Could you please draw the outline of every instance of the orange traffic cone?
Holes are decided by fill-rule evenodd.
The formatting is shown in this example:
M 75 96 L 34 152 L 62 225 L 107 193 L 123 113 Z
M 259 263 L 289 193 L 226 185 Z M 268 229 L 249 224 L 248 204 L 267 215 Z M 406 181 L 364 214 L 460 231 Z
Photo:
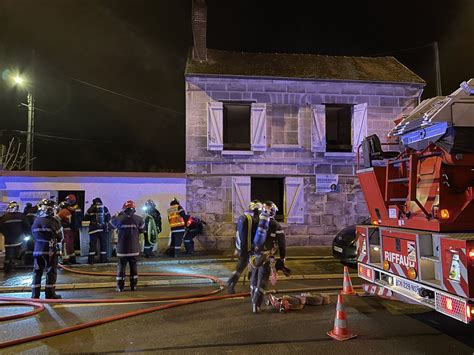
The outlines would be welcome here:
M 334 322 L 334 326 L 332 330 L 326 333 L 331 337 L 336 340 L 341 341 L 348 340 L 356 337 L 357 335 L 354 334 L 348 329 L 346 319 L 346 314 L 344 308 L 343 299 L 341 293 L 339 293 L 338 296 L 336 310 L 336 314 Z
M 353 288 L 349 273 L 347 266 L 344 266 L 343 286 L 342 295 L 354 295 L 357 293 L 356 292 Z

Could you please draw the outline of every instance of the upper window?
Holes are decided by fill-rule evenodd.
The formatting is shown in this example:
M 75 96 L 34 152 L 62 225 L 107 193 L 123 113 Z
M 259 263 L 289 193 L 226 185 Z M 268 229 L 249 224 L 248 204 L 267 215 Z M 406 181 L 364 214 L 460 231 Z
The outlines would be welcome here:
M 352 121 L 352 105 L 340 105 L 326 104 L 326 152 L 352 152 L 352 139 L 351 135 Z
M 272 145 L 299 145 L 298 135 L 299 107 L 295 105 L 272 105 Z
M 224 150 L 251 150 L 251 140 L 250 136 L 251 126 L 250 127 L 251 122 L 250 118 L 251 114 L 251 103 L 241 102 L 223 102 L 223 146 Z

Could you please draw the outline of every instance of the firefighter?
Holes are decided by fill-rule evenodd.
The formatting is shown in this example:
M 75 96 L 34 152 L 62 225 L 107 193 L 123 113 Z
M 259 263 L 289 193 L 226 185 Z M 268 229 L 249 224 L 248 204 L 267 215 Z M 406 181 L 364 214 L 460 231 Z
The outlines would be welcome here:
M 91 205 L 84 216 L 84 220 L 90 221 L 89 228 L 89 234 L 90 238 L 89 245 L 88 264 L 94 264 L 96 253 L 97 255 L 97 243 L 99 240 L 100 248 L 100 255 L 99 262 L 104 263 L 108 262 L 107 256 L 109 237 L 108 224 L 111 218 L 108 208 L 103 205 L 102 201 L 99 197 L 93 198 L 92 205 Z
M 72 215 L 71 211 L 68 207 L 67 203 L 64 201 L 59 204 L 58 209 L 59 209 L 58 216 L 60 220 L 63 231 L 64 236 L 63 247 L 63 254 L 62 258 L 64 263 L 72 264 L 76 264 L 76 258 L 74 248 L 74 233 L 71 226 Z
M 169 253 L 170 257 L 178 257 L 181 247 L 183 237 L 185 232 L 185 228 L 187 216 L 184 209 L 175 197 L 170 203 L 170 207 L 167 212 L 168 212 L 168 218 L 170 226 L 171 231 Z
M 260 216 L 260 220 L 254 240 L 253 255 L 251 256 L 249 265 L 252 270 L 250 282 L 250 288 L 252 304 L 252 313 L 258 313 L 263 299 L 265 289 L 270 276 L 270 259 L 273 258 L 278 248 L 279 251 L 279 258 L 276 262 L 278 269 L 286 269 L 284 262 L 286 254 L 286 246 L 285 235 L 279 223 L 274 219 L 278 208 L 272 201 L 268 201 L 263 204 L 263 210 Z
M 23 211 L 23 213 L 26 217 L 28 220 L 30 224 L 30 226 L 32 226 L 37 215 L 38 209 L 37 205 L 33 206 L 32 203 L 28 202 L 25 207 Z M 32 237 L 30 237 L 26 242 L 26 249 L 25 253 L 24 260 L 25 265 L 33 265 L 33 257 L 34 241 Z
M 82 221 L 84 217 L 84 214 L 77 202 L 76 196 L 73 194 L 69 194 L 66 198 L 64 202 L 66 203 L 66 208 L 70 211 L 71 215 L 71 220 L 70 224 L 71 232 L 73 238 L 74 252 L 74 256 L 75 256 L 73 260 L 81 255 L 80 244 L 80 230 L 82 226 Z
M 262 207 L 262 203 L 258 200 L 254 200 L 249 204 L 249 208 L 239 217 L 237 225 L 236 238 L 235 253 L 238 257 L 236 268 L 232 275 L 227 281 L 228 291 L 231 294 L 235 293 L 235 286 L 239 279 L 241 274 L 247 267 L 249 259 L 249 253 L 251 252 L 252 240 L 255 235 L 259 221 L 259 217 Z
M 59 299 L 62 297 L 55 293 L 55 287 L 57 276 L 58 259 L 61 248 L 60 244 L 63 239 L 63 233 L 60 221 L 55 215 L 56 202 L 45 199 L 38 204 L 38 217 L 36 218 L 32 228 L 34 239 L 34 250 L 33 254 L 34 260 L 34 270 L 32 288 L 32 298 L 39 298 L 41 289 L 41 280 L 44 269 L 46 273 L 45 298 L 49 299 Z
M 142 218 L 135 214 L 136 206 L 134 202 L 129 200 L 124 203 L 122 210 L 119 214 L 112 217 L 110 223 L 112 227 L 118 230 L 118 235 L 117 254 L 118 258 L 117 269 L 117 291 L 121 293 L 124 289 L 127 262 L 129 264 L 130 270 L 130 286 L 132 291 L 136 290 L 138 280 L 137 263 L 136 258 L 139 254 L 140 250 L 139 235 L 144 232 L 145 224 Z
M 186 222 L 185 232 L 183 237 L 185 249 L 186 253 L 190 255 L 194 253 L 195 249 L 194 244 L 194 238 L 202 233 L 205 222 L 200 219 L 201 218 L 189 216 Z
M 19 211 L 19 204 L 15 201 L 11 201 L 7 206 L 6 212 L 0 219 L 0 230 L 5 239 L 5 251 L 4 272 L 6 273 L 11 271 L 15 263 L 15 259 L 19 259 L 20 254 L 23 243 L 27 242 L 29 237 L 31 239 L 31 227 L 25 215 Z
M 145 212 L 144 216 L 143 216 L 145 224 L 144 241 L 144 253 L 146 258 L 154 256 L 153 252 L 156 248 L 158 236 L 162 229 L 161 213 L 157 210 L 156 205 L 153 201 L 149 199 L 145 203 L 143 209 Z

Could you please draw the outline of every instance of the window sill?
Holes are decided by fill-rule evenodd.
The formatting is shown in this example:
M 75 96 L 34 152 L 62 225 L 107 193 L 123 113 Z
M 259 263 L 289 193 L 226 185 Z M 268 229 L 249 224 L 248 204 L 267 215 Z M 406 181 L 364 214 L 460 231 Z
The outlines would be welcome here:
M 356 157 L 356 153 L 352 152 L 324 152 L 324 157 L 327 158 L 342 158 L 340 159 L 354 158 Z
M 230 150 L 222 150 L 221 154 L 225 156 L 237 156 L 235 155 L 242 156 L 250 156 L 254 155 L 254 152 L 252 151 L 248 151 Z
M 295 145 L 291 144 L 290 145 L 280 144 L 272 144 L 271 147 L 273 150 L 277 150 L 294 151 L 300 151 L 305 149 L 303 147 L 299 145 Z

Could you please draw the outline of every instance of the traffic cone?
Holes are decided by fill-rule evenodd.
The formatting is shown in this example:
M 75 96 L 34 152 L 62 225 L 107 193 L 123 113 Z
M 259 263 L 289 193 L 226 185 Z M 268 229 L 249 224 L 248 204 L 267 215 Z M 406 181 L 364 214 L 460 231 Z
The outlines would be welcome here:
M 331 337 L 336 340 L 341 341 L 348 340 L 356 337 L 357 335 L 352 333 L 347 326 L 346 318 L 346 314 L 344 308 L 343 300 L 341 292 L 339 293 L 338 296 L 336 310 L 336 314 L 334 322 L 334 326 L 332 330 L 327 332 L 327 335 Z
M 357 293 L 356 292 L 353 288 L 349 273 L 348 268 L 349 267 L 345 266 L 344 267 L 343 286 L 342 295 L 354 295 Z

